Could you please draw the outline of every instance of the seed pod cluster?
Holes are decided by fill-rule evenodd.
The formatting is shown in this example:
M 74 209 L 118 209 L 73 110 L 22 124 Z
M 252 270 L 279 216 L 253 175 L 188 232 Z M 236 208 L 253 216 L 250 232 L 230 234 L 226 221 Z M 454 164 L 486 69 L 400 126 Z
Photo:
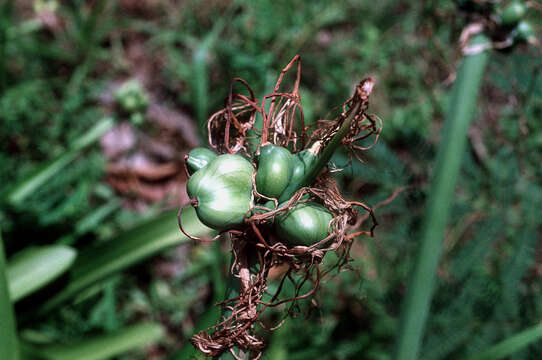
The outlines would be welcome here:
M 192 150 L 185 158 L 188 176 L 187 191 L 195 212 L 202 223 L 216 230 L 230 233 L 232 251 L 231 282 L 239 281 L 238 294 L 222 302 L 223 309 L 228 309 L 226 315 L 212 328 L 191 338 L 191 343 L 205 355 L 216 357 L 237 347 L 259 359 L 264 344 L 256 335 L 254 330 L 262 311 L 267 307 L 309 298 L 317 291 L 321 276 L 320 266 L 326 253 L 331 251 L 337 254 L 337 264 L 330 266 L 339 268 L 348 262 L 350 247 L 354 237 L 363 234 L 373 235 L 376 222 L 372 209 L 361 202 L 344 200 L 335 182 L 323 170 L 338 147 L 344 144 L 352 151 L 357 151 L 353 141 L 373 135 L 376 141 L 382 127 L 377 117 L 367 114 L 369 96 L 375 81 L 369 77 L 358 83 L 352 96 L 343 103 L 343 111 L 333 119 L 322 120 L 317 129 L 305 126 L 299 91 L 301 63 L 298 55 L 281 72 L 273 93 L 258 101 L 248 83 L 238 77 L 233 80 L 225 107 L 211 116 L 207 123 L 210 147 L 219 154 L 200 148 Z M 271 269 L 281 265 L 289 267 L 281 283 L 288 282 L 294 287 L 296 296 L 283 298 L 280 285 L 269 304 L 262 302 L 268 290 L 267 282 Z M 358 217 L 357 207 L 365 209 L 373 224 L 369 230 L 347 234 Z M 284 74 L 297 64 L 297 76 L 292 90 L 288 91 L 281 86 Z M 247 94 L 233 92 L 235 83 L 239 83 L 249 90 Z M 307 292 L 302 287 L 309 280 L 314 284 Z M 189 237 L 200 241 L 184 231 L 179 219 L 179 228 Z
M 185 159 L 188 171 L 191 176 L 187 184 L 187 192 L 193 203 L 199 218 L 204 224 L 220 231 L 238 228 L 251 213 L 251 209 L 256 205 L 273 210 L 275 209 L 275 202 L 268 199 L 277 199 L 289 186 L 293 186 L 304 176 L 306 171 L 317 157 L 307 149 L 294 155 L 286 148 L 270 144 L 261 148 L 256 170 L 249 160 L 238 154 L 229 154 L 217 155 L 206 148 L 196 148 L 190 151 Z M 295 205 L 275 217 L 273 227 L 278 238 L 284 243 L 294 246 L 298 245 L 309 246 L 322 240 L 329 236 L 329 225 L 333 217 L 330 211 L 316 201 L 306 201 Z M 263 198 L 254 200 L 253 186 Z M 255 171 L 255 183 L 251 182 Z M 282 203 L 279 209 L 286 204 Z
M 525 19 L 528 7 L 525 1 L 521 0 L 512 0 L 503 4 L 497 11 L 497 23 L 503 28 L 509 30 L 510 38 L 513 40 L 514 44 L 530 42 L 535 39 L 535 32 L 530 22 Z
M 524 16 L 526 12 L 527 8 L 523 1 L 519 0 L 513 0 L 506 5 L 501 8 L 498 15 L 498 19 L 500 24 L 504 26 L 510 26 L 512 27 L 518 24 L 518 23 Z
M 526 43 L 534 44 L 540 46 L 536 38 L 536 34 L 532 24 L 527 18 L 529 8 L 536 8 L 537 6 L 530 5 L 528 0 L 508 0 L 490 1 L 468 0 L 454 0 L 458 8 L 470 14 L 472 23 L 485 23 L 484 30 L 494 43 L 496 49 L 506 52 L 514 48 L 515 45 Z
M 536 38 L 536 34 L 532 22 L 528 20 L 527 15 L 529 8 L 530 8 L 529 1 L 523 0 L 506 0 L 495 4 L 492 12 L 491 18 L 497 26 L 495 28 L 496 31 L 494 39 L 496 41 L 502 41 L 504 37 L 506 42 L 510 42 L 512 49 L 515 45 L 524 43 L 539 44 Z

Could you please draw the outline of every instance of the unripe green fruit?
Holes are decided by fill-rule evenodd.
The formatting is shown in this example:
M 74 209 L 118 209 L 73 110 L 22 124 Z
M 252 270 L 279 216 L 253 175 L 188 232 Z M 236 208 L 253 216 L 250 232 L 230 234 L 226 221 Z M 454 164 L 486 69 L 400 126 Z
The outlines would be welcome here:
M 217 154 L 206 148 L 198 147 L 190 150 L 185 159 L 188 171 L 190 175 L 203 168 L 210 162 L 216 158 Z
M 289 183 L 284 192 L 288 193 L 290 190 L 292 194 L 298 189 L 298 184 L 305 175 L 309 168 L 316 162 L 317 158 L 311 150 L 307 149 L 295 154 L 293 164 L 293 173 Z
M 323 206 L 315 202 L 306 202 L 295 205 L 292 209 L 287 211 L 284 215 L 277 215 L 275 223 L 277 235 L 290 245 L 310 246 L 324 239 L 329 236 L 328 229 L 330 222 L 334 216 Z
M 251 163 L 240 155 L 228 154 L 218 156 L 203 168 L 195 172 L 187 184 L 187 192 L 190 198 L 196 200 L 195 208 L 199 219 L 206 225 L 217 230 L 227 230 L 242 224 L 246 215 L 252 206 L 252 176 L 254 169 Z
M 264 214 L 268 212 L 268 211 L 272 211 L 276 209 L 275 202 L 271 200 L 269 200 L 263 204 L 259 204 L 256 206 L 258 206 L 269 209 L 270 210 L 266 210 L 261 208 L 257 208 L 253 209 L 252 214 Z
M 513 37 L 515 41 L 521 42 L 525 42 L 529 40 L 530 39 L 536 37 L 535 32 L 532 26 L 529 22 L 525 21 L 521 21 L 516 27 L 514 31 Z
M 293 174 L 291 179 L 291 183 L 299 181 L 305 174 L 306 170 L 315 162 L 317 158 L 310 150 L 304 150 L 294 155 L 294 167 Z
M 293 171 L 294 157 L 287 149 L 279 146 L 271 145 L 267 145 L 261 148 L 259 160 L 258 171 L 256 175 L 256 187 L 259 193 L 267 197 L 278 198 L 282 193 L 290 181 Z
M 504 26 L 513 26 L 519 22 L 522 19 L 526 12 L 526 6 L 520 1 L 515 0 L 510 3 L 505 7 L 503 9 L 499 16 L 500 23 Z

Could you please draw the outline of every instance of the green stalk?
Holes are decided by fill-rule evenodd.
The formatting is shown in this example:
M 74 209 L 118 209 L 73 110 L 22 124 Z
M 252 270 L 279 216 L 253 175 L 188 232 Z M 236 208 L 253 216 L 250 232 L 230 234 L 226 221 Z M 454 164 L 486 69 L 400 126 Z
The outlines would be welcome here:
M 18 347 L 18 342 L 15 322 L 13 310 L 9 293 L 6 272 L 6 265 L 3 244 L 0 233 L 0 352 L 2 355 L 2 359 L 11 360 L 16 360 L 19 358 Z
M 401 326 L 395 345 L 394 360 L 417 360 L 423 335 L 424 327 L 429 310 L 441 249 L 443 237 L 453 198 L 454 190 L 466 144 L 466 137 L 470 122 L 473 117 L 478 93 L 489 55 L 487 49 L 476 54 L 464 56 L 457 72 L 457 78 L 453 88 L 451 104 L 442 134 L 442 143 L 439 147 L 431 190 L 429 195 L 418 257 L 402 307 Z M 473 39 L 472 44 L 480 44 L 489 42 L 483 35 L 478 35 Z
M 103 134 L 113 126 L 113 119 L 109 118 L 105 118 L 100 121 L 84 135 L 79 138 L 71 145 L 70 149 L 55 159 L 45 164 L 32 175 L 15 185 L 7 194 L 7 201 L 10 205 L 15 206 L 21 205 L 25 199 L 37 190 L 50 179 L 58 173 L 80 154 L 80 152 L 97 141 Z
M 537 325 L 533 326 L 524 331 L 512 336 L 505 340 L 480 353 L 469 358 L 468 360 L 497 360 L 506 358 L 512 354 L 537 341 L 542 338 L 542 323 Z
M 279 198 L 279 203 L 289 200 L 295 192 L 303 187 L 313 183 L 322 170 L 328 163 L 334 153 L 340 145 L 342 140 L 349 130 L 352 122 L 356 115 L 359 111 L 361 106 L 361 102 L 356 102 L 346 118 L 331 140 L 324 149 L 321 150 L 316 161 L 299 181 L 291 184 L 286 188 Z

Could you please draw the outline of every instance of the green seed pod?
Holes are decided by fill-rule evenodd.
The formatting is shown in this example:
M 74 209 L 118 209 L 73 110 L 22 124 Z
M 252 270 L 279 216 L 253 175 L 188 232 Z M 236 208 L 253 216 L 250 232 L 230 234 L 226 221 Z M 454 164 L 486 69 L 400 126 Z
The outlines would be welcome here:
M 502 9 L 502 11 L 499 16 L 499 21 L 501 25 L 506 26 L 513 26 L 517 24 L 521 20 L 525 14 L 527 9 L 524 3 L 521 1 L 514 0 Z
M 310 149 L 306 149 L 294 155 L 293 168 L 293 173 L 289 183 L 283 193 L 292 190 L 292 194 L 297 189 L 297 185 L 302 178 L 306 172 L 313 164 L 317 159 L 317 158 L 314 154 Z
M 310 150 L 304 150 L 294 155 L 294 168 L 292 177 L 290 182 L 296 182 L 300 180 L 304 175 L 307 169 L 315 162 L 317 158 Z
M 276 209 L 275 202 L 271 200 L 270 200 L 262 204 L 257 204 L 257 206 L 260 206 L 268 209 L 271 211 Z M 263 214 L 268 212 L 269 211 L 261 208 L 255 208 L 252 212 L 253 216 L 255 214 Z
M 193 149 L 186 155 L 185 160 L 189 174 L 191 175 L 197 171 L 205 167 L 206 165 L 217 157 L 215 153 L 210 150 L 206 148 L 199 147 Z
M 240 155 L 226 154 L 217 157 L 203 168 L 195 172 L 187 184 L 187 192 L 190 198 L 198 201 L 194 206 L 200 220 L 206 225 L 217 230 L 225 230 L 230 229 L 243 223 L 245 216 L 252 206 L 252 176 L 254 169 L 251 163 Z
M 285 148 L 273 145 L 265 145 L 261 150 L 259 160 L 258 171 L 256 175 L 256 187 L 259 193 L 266 196 L 275 198 L 279 197 L 290 181 L 293 171 L 293 155 Z
M 308 202 L 298 204 L 284 214 L 276 216 L 275 224 L 278 236 L 289 244 L 293 245 L 310 246 L 320 241 L 329 236 L 328 230 L 329 224 L 333 217 L 331 213 L 323 206 L 315 202 Z
M 536 35 L 534 30 L 532 26 L 529 22 L 525 21 L 521 21 L 516 27 L 514 31 L 513 37 L 515 41 L 520 42 L 528 42 L 529 40 L 530 39 L 535 38 Z

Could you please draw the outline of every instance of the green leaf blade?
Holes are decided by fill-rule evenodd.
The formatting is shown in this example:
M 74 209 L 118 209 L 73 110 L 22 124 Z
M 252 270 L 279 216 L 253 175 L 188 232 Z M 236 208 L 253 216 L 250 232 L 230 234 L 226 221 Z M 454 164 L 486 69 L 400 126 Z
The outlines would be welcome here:
M 72 144 L 71 148 L 57 158 L 45 163 L 32 175 L 12 187 L 5 195 L 9 204 L 13 206 L 20 206 L 26 198 L 39 189 L 45 183 L 63 169 L 78 156 L 80 152 L 95 142 L 108 130 L 112 127 L 114 122 L 111 118 L 105 118 L 100 121 L 85 134 L 78 139 Z
M 415 266 L 402 307 L 401 320 L 401 328 L 397 337 L 393 359 L 400 360 L 417 360 L 419 353 L 426 320 L 428 316 L 442 245 L 442 241 L 450 212 L 455 188 L 466 143 L 468 129 L 475 110 L 476 101 L 488 59 L 488 50 L 483 50 L 475 54 L 465 55 L 457 72 L 457 79 L 452 92 L 452 100 L 443 131 L 443 138 L 437 154 L 435 171 L 431 189 L 427 203 L 420 248 Z M 490 41 L 482 35 L 473 38 L 472 44 L 486 43 Z
M 108 277 L 124 270 L 152 256 L 169 247 L 182 244 L 191 240 L 181 232 L 177 224 L 176 211 L 169 211 L 156 218 L 123 233 L 105 243 L 81 252 L 71 271 L 70 281 L 65 288 L 60 291 L 53 297 L 45 302 L 38 310 L 38 314 L 43 314 L 50 311 L 88 287 Z M 193 207 L 189 206 L 184 209 L 181 218 L 184 230 L 192 236 L 199 237 L 213 236 L 217 232 L 207 227 L 200 222 Z
M 74 344 L 66 345 L 54 345 L 41 348 L 32 349 L 31 353 L 38 356 L 43 359 L 52 360 L 71 360 L 75 359 L 82 360 L 103 360 L 108 359 L 134 349 L 140 348 L 144 346 L 157 341 L 163 337 L 163 330 L 160 325 L 153 323 L 143 323 L 128 327 L 112 333 L 89 338 Z
M 9 291 L 12 302 L 16 302 L 51 282 L 69 269 L 75 260 L 77 254 L 76 250 L 67 246 L 56 245 L 52 246 L 29 247 L 14 255 L 9 261 L 7 271 L 7 275 L 9 286 Z
M 9 294 L 9 289 L 7 279 L 7 275 L 3 244 L 0 233 L 0 325 L 0 347 L 2 359 L 11 360 L 19 360 L 18 345 L 18 341 L 13 308 Z

